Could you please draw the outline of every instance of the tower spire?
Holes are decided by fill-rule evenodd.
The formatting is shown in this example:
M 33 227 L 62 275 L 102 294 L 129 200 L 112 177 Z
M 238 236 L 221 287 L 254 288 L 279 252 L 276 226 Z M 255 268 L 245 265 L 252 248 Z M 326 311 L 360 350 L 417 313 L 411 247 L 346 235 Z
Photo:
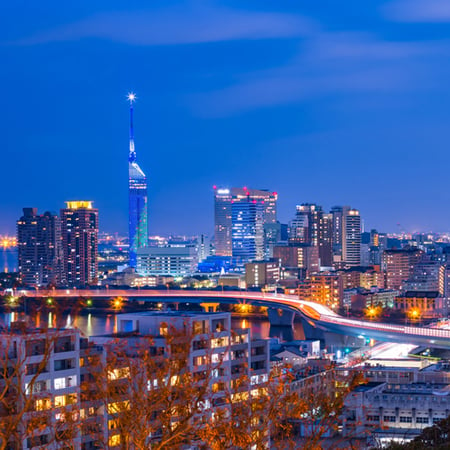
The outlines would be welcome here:
M 130 106 L 130 124 L 128 170 L 129 192 L 129 263 L 130 267 L 136 269 L 137 265 L 137 256 L 138 250 L 148 245 L 148 210 L 147 183 L 146 176 L 136 161 L 136 154 L 134 144 L 133 113 L 133 105 L 136 99 L 136 95 L 131 91 L 127 96 Z
M 130 92 L 127 97 L 127 98 L 130 103 L 130 121 L 129 142 L 129 162 L 131 163 L 136 161 L 136 155 L 134 141 L 133 115 L 133 103 L 134 103 L 136 99 L 136 95 L 132 92 Z

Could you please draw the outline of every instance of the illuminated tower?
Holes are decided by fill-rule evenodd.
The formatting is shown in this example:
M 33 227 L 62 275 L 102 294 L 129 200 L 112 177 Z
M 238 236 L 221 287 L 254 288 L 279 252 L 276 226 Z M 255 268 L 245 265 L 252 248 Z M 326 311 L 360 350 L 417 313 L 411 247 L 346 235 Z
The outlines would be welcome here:
M 148 243 L 148 226 L 147 205 L 148 201 L 147 196 L 147 181 L 144 173 L 136 162 L 136 155 L 134 143 L 133 118 L 133 104 L 136 98 L 135 94 L 131 93 L 127 96 L 130 103 L 130 128 L 129 151 L 129 248 L 129 266 L 136 269 L 137 256 L 136 256 L 138 248 L 146 247 Z

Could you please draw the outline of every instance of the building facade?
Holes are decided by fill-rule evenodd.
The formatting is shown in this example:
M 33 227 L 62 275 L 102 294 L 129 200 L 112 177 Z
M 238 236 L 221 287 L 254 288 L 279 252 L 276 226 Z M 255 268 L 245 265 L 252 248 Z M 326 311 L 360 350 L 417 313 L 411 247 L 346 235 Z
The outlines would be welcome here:
M 215 254 L 219 256 L 234 256 L 233 252 L 241 253 L 240 249 L 243 245 L 242 240 L 239 244 L 233 245 L 233 239 L 241 240 L 243 227 L 238 223 L 243 220 L 246 215 L 247 225 L 247 232 L 255 236 L 259 253 L 260 240 L 262 243 L 262 249 L 263 255 L 265 250 L 264 233 L 264 224 L 277 224 L 277 193 L 264 190 L 251 189 L 245 188 L 220 188 L 214 187 L 214 212 Z M 252 207 L 248 204 L 255 204 L 260 206 Z M 262 255 L 259 259 L 263 259 Z
M 279 263 L 275 260 L 270 261 L 262 261 L 260 262 L 256 261 L 245 265 L 245 272 L 246 288 L 260 288 L 265 287 L 269 285 L 274 285 L 278 283 L 280 279 L 280 270 Z
M 418 263 L 423 253 L 421 250 L 411 248 L 406 249 L 391 249 L 383 251 L 382 260 L 382 267 L 386 274 L 386 288 L 399 290 L 403 288 L 403 283 L 410 278 L 414 270 L 414 266 Z
M 321 266 L 328 267 L 332 266 L 332 215 L 324 213 L 322 207 L 315 204 L 311 204 L 305 203 L 296 207 L 296 214 L 294 219 L 290 222 L 289 231 L 289 243 L 294 244 L 307 244 L 318 247 Z
M 89 285 L 96 284 L 98 279 L 98 210 L 93 207 L 91 201 L 68 201 L 66 209 L 61 209 L 60 215 L 61 219 L 61 229 L 63 253 L 63 279 L 62 283 L 68 286 L 80 287 Z
M 343 251 L 342 253 L 343 261 L 346 266 L 359 266 L 361 263 L 361 219 L 359 211 L 355 209 L 349 209 L 344 216 L 344 222 L 345 238 L 342 247 Z
M 17 234 L 18 256 L 19 272 L 22 283 L 28 286 L 46 286 L 50 284 L 59 284 L 61 281 L 62 257 L 61 229 L 59 217 L 55 214 L 47 212 L 39 216 L 36 208 L 23 208 L 23 215 L 17 222 Z
M 338 308 L 340 305 L 342 295 L 339 283 L 339 279 L 338 275 L 330 273 L 321 273 L 319 274 L 313 274 L 303 281 L 299 283 L 297 290 L 298 295 L 301 300 L 311 301 L 323 304 L 331 308 Z
M 176 277 L 181 277 L 195 273 L 197 269 L 198 259 L 197 249 L 193 246 L 178 246 L 150 247 L 138 249 L 137 254 L 137 266 L 136 271 L 140 276 L 159 275 L 170 275 Z
M 231 210 L 232 214 L 232 256 L 237 265 L 244 264 L 251 261 L 264 259 L 265 248 L 264 241 L 264 225 L 263 221 L 264 209 L 261 201 L 253 200 L 247 197 L 246 201 L 237 202 L 232 204 Z

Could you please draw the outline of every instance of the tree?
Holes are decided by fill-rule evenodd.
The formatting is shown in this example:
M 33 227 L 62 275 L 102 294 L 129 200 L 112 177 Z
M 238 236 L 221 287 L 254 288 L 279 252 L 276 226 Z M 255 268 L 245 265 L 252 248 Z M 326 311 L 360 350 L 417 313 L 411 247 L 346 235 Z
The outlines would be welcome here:
M 103 438 L 102 446 L 119 446 L 124 449 L 129 448 L 149 449 L 178 448 L 186 442 L 196 439 L 198 430 L 202 425 L 202 418 L 211 407 L 209 394 L 213 385 L 213 374 L 220 370 L 222 360 L 212 362 L 209 351 L 205 356 L 205 363 L 201 371 L 192 372 L 190 362 L 192 348 L 207 348 L 207 340 L 203 337 L 197 339 L 189 329 L 179 331 L 168 325 L 164 339 L 130 334 L 106 343 L 104 353 L 95 357 L 88 355 L 90 371 L 89 377 L 82 387 L 83 397 L 87 404 L 101 405 L 106 412 L 108 433 Z
M 109 341 L 104 347 L 105 353 L 89 356 L 90 376 L 82 388 L 86 405 L 92 404 L 107 412 L 105 428 L 109 431 L 103 436 L 101 447 L 152 449 L 180 448 L 187 443 L 194 443 L 200 448 L 218 450 L 233 449 L 298 448 L 293 438 L 295 430 L 301 425 L 308 429 L 308 436 L 302 444 L 304 448 L 318 449 L 329 431 L 336 432 L 345 395 L 358 381 L 358 377 L 345 376 L 337 380 L 335 371 L 328 371 L 326 377 L 310 377 L 302 383 L 295 383 L 294 373 L 290 367 L 282 365 L 265 374 L 254 372 L 243 366 L 229 378 L 224 377 L 226 365 L 226 353 L 219 359 L 213 359 L 211 342 L 215 339 L 214 335 L 196 334 L 187 326 L 182 331 L 167 324 L 164 339 L 140 336 L 135 333 L 124 334 L 118 339 Z M 193 351 L 204 350 L 200 368 L 193 369 L 191 362 Z
M 19 447 L 24 439 L 30 439 L 30 446 L 49 444 L 56 440 L 60 441 L 71 440 L 76 428 L 74 422 L 78 421 L 77 395 L 75 387 L 72 393 L 61 396 L 54 396 L 50 393 L 53 381 L 49 376 L 50 365 L 56 352 L 64 351 L 73 334 L 73 330 L 59 330 L 46 328 L 36 329 L 29 326 L 22 321 L 11 325 L 9 329 L 4 328 L 0 334 L 0 450 Z
M 392 442 L 385 448 L 389 450 L 420 450 L 425 449 L 442 450 L 446 450 L 450 448 L 450 416 L 432 426 L 424 429 L 419 436 L 418 436 L 411 441 L 406 443 L 398 443 Z

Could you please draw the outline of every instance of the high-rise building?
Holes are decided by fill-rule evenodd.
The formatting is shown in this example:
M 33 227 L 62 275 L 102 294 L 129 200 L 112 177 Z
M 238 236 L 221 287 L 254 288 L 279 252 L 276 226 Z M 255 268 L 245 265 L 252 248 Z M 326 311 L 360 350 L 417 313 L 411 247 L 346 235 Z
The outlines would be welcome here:
M 264 248 L 263 205 L 261 201 L 254 199 L 247 198 L 246 201 L 236 202 L 232 204 L 232 256 L 237 264 L 242 264 L 257 260 L 264 260 Z
M 49 284 L 59 284 L 61 280 L 61 273 L 62 253 L 60 227 L 60 221 L 57 215 L 49 212 L 38 216 L 36 208 L 23 208 L 23 215 L 17 222 L 17 233 L 18 255 L 19 271 L 22 282 L 26 285 L 31 286 L 46 286 Z
M 214 187 L 215 241 L 215 254 L 219 256 L 234 256 L 243 243 L 233 243 L 233 239 L 242 240 L 242 230 L 245 228 L 248 233 L 248 227 L 241 227 L 244 214 L 251 221 L 250 217 L 253 215 L 258 217 L 258 223 L 253 225 L 256 227 L 255 234 L 258 249 L 256 258 L 260 259 L 264 259 L 264 225 L 271 224 L 277 224 L 277 193 L 264 190 L 249 189 L 245 187 L 227 189 Z M 259 253 L 260 229 L 259 221 L 261 223 L 262 241 L 262 254 Z M 273 233 L 267 233 L 271 237 Z M 255 207 L 250 205 L 260 205 Z
M 61 209 L 61 229 L 63 253 L 63 283 L 69 286 L 84 286 L 96 283 L 98 276 L 98 265 L 97 260 L 98 248 L 98 210 L 93 207 L 91 201 L 68 201 L 66 209 Z
M 127 98 L 130 102 L 130 127 L 128 167 L 129 169 L 129 266 L 136 269 L 137 257 L 137 250 L 148 246 L 148 210 L 147 181 L 146 176 L 136 161 L 136 155 L 134 139 L 133 116 L 133 104 L 136 98 L 134 94 L 130 93 Z
M 348 266 L 359 266 L 361 263 L 361 219 L 359 211 L 355 209 L 350 209 L 344 216 L 344 232 L 345 230 L 344 240 L 342 248 L 342 255 L 344 263 Z
M 335 262 L 339 262 L 342 261 L 343 245 L 345 238 L 345 218 L 350 208 L 349 206 L 336 206 L 331 209 L 332 221 L 333 222 L 332 229 L 333 256 Z
M 386 289 L 401 289 L 404 282 L 410 278 L 414 271 L 414 267 L 420 259 L 423 253 L 420 249 L 409 248 L 403 249 L 391 249 L 383 251 L 382 260 L 382 266 L 386 273 Z
M 315 204 L 311 204 L 305 203 L 296 207 L 296 217 L 290 222 L 289 233 L 289 242 L 293 244 L 308 244 L 319 248 L 320 265 L 330 267 L 332 264 L 332 215 L 324 213 L 322 207 Z
M 231 230 L 232 226 L 231 207 L 232 197 L 230 189 L 215 189 L 214 198 L 214 218 L 215 222 L 214 229 L 215 254 L 218 256 L 232 256 Z

